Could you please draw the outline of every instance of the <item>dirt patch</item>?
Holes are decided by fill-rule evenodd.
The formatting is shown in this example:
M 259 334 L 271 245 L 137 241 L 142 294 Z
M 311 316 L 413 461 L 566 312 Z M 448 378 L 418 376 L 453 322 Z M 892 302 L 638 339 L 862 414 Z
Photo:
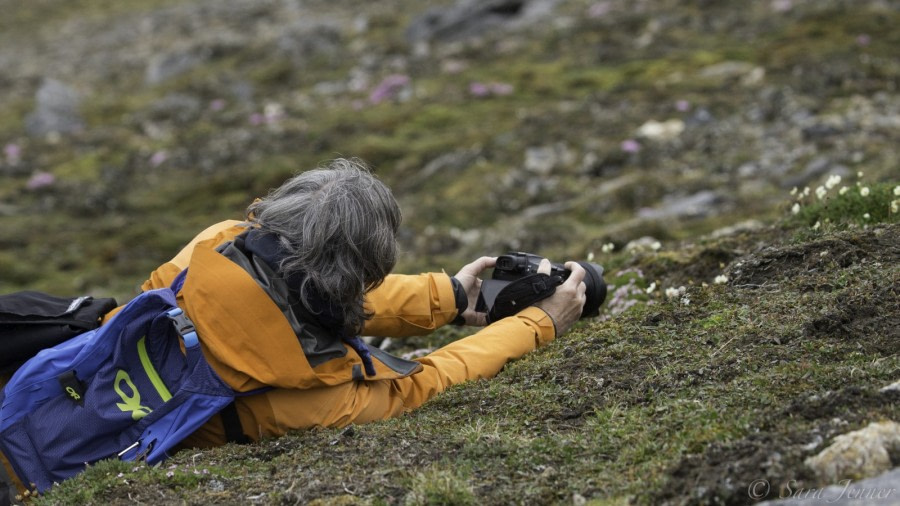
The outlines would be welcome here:
M 822 486 L 802 461 L 824 448 L 826 442 L 835 436 L 864 426 L 876 414 L 889 409 L 898 402 L 897 392 L 880 393 L 875 389 L 853 386 L 834 392 L 829 392 L 797 399 L 775 413 L 754 433 L 735 441 L 711 444 L 702 453 L 687 456 L 671 469 L 668 482 L 654 498 L 653 502 L 670 505 L 704 504 L 740 505 L 755 501 L 750 496 L 750 486 L 759 480 L 765 480 L 772 486 L 768 496 L 755 498 L 759 500 L 776 498 L 789 485 L 793 490 Z
M 806 337 L 818 336 L 839 339 L 856 339 L 864 350 L 888 354 L 895 352 L 900 341 L 900 322 L 897 315 L 892 309 L 900 306 L 900 276 L 888 276 L 883 280 L 872 286 L 870 291 L 852 293 L 840 304 L 825 313 L 810 320 L 805 324 L 803 330 Z
M 891 263 L 900 261 L 900 225 L 886 225 L 867 230 L 854 230 L 841 233 L 831 238 L 786 247 L 770 246 L 758 252 L 741 259 L 728 268 L 727 272 L 735 285 L 760 286 L 804 274 L 844 269 L 863 261 L 873 261 Z

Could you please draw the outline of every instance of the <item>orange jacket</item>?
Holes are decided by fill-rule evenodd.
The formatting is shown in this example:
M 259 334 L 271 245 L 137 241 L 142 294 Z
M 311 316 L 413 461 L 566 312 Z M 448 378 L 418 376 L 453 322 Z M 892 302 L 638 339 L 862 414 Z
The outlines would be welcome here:
M 393 417 L 418 406 L 453 384 L 468 380 L 495 376 L 507 361 L 519 357 L 554 338 L 554 327 L 551 318 L 539 308 L 528 308 L 419 359 L 409 368 L 398 372 L 383 355 L 373 355 L 376 376 L 359 376 L 362 361 L 354 350 L 311 368 L 292 328 L 276 305 L 246 271 L 214 249 L 246 230 L 246 224 L 228 220 L 204 230 L 176 256 L 153 272 L 142 288 L 146 290 L 168 286 L 182 269 L 191 267 L 178 300 L 197 328 L 206 358 L 224 381 L 238 391 L 249 391 L 265 386 L 276 387 L 268 392 L 237 398 L 238 414 L 245 434 L 254 439 L 282 435 L 290 430 L 321 426 L 342 426 Z M 366 307 L 375 316 L 365 324 L 364 335 L 401 337 L 425 334 L 453 320 L 457 313 L 451 279 L 444 272 L 415 275 L 389 275 L 381 286 L 367 294 Z M 221 418 L 215 417 L 183 443 L 200 447 L 224 444 L 225 438 Z

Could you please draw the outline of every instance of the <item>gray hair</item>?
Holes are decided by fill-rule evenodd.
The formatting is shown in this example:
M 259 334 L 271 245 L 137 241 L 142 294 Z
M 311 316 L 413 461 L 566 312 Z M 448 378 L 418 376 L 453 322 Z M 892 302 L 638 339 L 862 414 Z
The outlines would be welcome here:
M 308 302 L 310 285 L 342 314 L 346 332 L 360 333 L 364 321 L 371 317 L 364 309 L 364 294 L 381 283 L 395 265 L 397 253 L 396 235 L 401 219 L 400 209 L 389 188 L 376 178 L 359 159 L 336 159 L 321 168 L 298 174 L 247 208 L 247 219 L 265 231 L 276 234 L 288 254 L 279 267 L 284 278 L 296 273 L 303 273 L 303 280 L 299 288 L 301 301 L 308 310 L 315 311 Z

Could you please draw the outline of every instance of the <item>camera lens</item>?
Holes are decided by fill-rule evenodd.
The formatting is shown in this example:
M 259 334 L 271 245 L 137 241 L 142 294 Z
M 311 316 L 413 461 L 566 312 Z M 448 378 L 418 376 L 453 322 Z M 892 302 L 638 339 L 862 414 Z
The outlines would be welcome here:
M 581 261 L 577 263 L 585 269 L 586 274 L 583 280 L 586 286 L 586 299 L 581 318 L 598 316 L 599 309 L 606 297 L 607 291 L 607 287 L 605 282 L 602 277 L 603 271 L 603 267 L 595 263 Z

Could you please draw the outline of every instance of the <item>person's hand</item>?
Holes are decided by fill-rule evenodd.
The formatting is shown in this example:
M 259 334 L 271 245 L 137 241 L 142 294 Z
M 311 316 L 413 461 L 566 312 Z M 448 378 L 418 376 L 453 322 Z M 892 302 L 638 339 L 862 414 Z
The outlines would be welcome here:
M 557 338 L 565 333 L 580 317 L 586 300 L 586 285 L 583 281 L 586 273 L 583 267 L 577 263 L 569 261 L 564 266 L 571 271 L 571 274 L 563 284 L 557 287 L 555 293 L 549 298 L 539 301 L 534 305 L 545 311 L 555 322 Z M 551 265 L 548 259 L 542 259 L 537 272 L 547 274 L 551 273 Z
M 475 312 L 475 309 L 481 288 L 482 280 L 478 277 L 484 270 L 495 266 L 497 257 L 481 257 L 473 262 L 462 267 L 455 277 L 459 282 L 463 288 L 467 298 L 468 304 L 467 308 L 461 315 L 464 319 L 466 325 L 477 326 L 486 326 L 486 313 Z

